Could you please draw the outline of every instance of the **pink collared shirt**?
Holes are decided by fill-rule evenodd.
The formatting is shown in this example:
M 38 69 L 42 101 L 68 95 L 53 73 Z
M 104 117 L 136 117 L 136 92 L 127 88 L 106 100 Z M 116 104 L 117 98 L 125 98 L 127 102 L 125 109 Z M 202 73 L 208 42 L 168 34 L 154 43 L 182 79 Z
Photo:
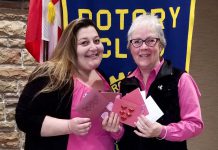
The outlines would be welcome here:
M 181 121 L 176 123 L 171 123 L 164 127 L 160 135 L 160 138 L 163 138 L 170 141 L 183 141 L 195 136 L 196 136 L 202 132 L 204 126 L 202 118 L 200 106 L 199 99 L 201 95 L 197 85 L 193 79 L 190 74 L 184 72 L 179 80 L 178 87 L 179 98 L 180 112 Z M 144 83 L 143 78 L 143 77 L 139 68 L 136 69 L 130 76 L 134 76 L 139 79 L 141 88 L 147 92 L 145 93 L 147 93 L 152 83 L 155 79 L 160 69 L 164 62 L 164 60 L 162 60 L 150 73 L 149 75 L 146 83 Z
M 82 136 L 78 135 L 70 134 L 69 136 L 67 150 L 75 150 L 73 149 L 80 150 L 114 150 L 114 144 L 115 140 L 118 140 L 122 135 L 124 131 L 122 127 L 117 133 L 112 133 L 105 131 L 102 127 L 102 118 L 98 118 L 100 119 L 92 121 L 92 125 L 90 129 L 88 134 Z M 75 109 L 77 105 L 81 100 L 84 95 L 91 90 L 91 87 L 87 85 L 83 82 L 77 78 L 75 80 L 74 78 L 74 83 L 73 100 L 71 108 L 71 118 L 78 117 L 79 117 L 79 114 Z M 109 85 L 107 84 L 105 80 L 103 80 L 105 84 L 105 90 L 109 90 Z

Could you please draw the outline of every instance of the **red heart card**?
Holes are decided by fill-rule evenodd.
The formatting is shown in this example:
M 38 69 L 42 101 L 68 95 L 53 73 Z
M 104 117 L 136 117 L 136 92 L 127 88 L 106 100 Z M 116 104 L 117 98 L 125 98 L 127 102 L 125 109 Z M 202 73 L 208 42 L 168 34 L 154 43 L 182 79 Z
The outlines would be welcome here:
M 120 99 L 116 99 L 114 103 L 112 111 L 118 114 L 119 114 L 120 118 L 120 122 L 121 122 L 130 126 L 135 127 L 134 121 L 135 122 L 137 121 L 137 117 L 141 115 L 143 112 L 143 107 L 140 105 L 138 105 L 129 101 L 124 100 Z

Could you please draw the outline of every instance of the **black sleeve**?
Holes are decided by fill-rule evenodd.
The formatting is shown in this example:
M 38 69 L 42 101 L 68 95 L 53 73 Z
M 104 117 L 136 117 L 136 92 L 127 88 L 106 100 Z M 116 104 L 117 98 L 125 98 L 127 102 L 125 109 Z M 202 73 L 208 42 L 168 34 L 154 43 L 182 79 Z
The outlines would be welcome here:
M 34 81 L 27 83 L 20 97 L 16 108 L 16 112 L 15 117 L 17 125 L 19 129 L 26 133 L 34 134 L 35 135 L 40 136 L 40 135 L 42 124 L 47 113 L 46 110 L 49 107 L 45 99 L 40 94 L 36 97 L 34 99 L 35 94 L 39 91 L 45 86 L 48 81 L 48 79 L 43 77 L 44 78 L 39 78 L 34 80 Z

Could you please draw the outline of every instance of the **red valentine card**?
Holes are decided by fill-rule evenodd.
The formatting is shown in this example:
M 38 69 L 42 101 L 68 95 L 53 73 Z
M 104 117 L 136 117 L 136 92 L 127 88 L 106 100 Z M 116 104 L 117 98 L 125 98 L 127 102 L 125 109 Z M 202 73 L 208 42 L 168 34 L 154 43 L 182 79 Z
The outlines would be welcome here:
M 147 109 L 144 101 L 139 88 L 136 89 L 132 91 L 133 92 L 127 93 L 123 98 L 122 96 L 122 100 L 126 101 L 131 102 L 139 106 L 142 106 L 143 108 L 143 114 L 146 115 L 148 114 L 148 110 Z
M 76 110 L 80 115 L 82 117 L 87 117 L 92 119 L 97 118 L 99 118 L 104 111 L 105 111 L 106 107 L 107 106 L 109 102 L 101 93 L 96 90 L 92 89 L 81 101 L 78 105 L 77 104 Z
M 124 99 L 132 102 L 138 105 L 144 105 L 145 104 L 142 95 L 141 97 L 140 89 L 138 88 L 132 91 L 133 92 L 128 93 L 124 96 L 122 97 L 123 101 Z
M 121 122 L 130 126 L 135 127 L 134 121 L 135 122 L 137 122 L 137 117 L 141 115 L 143 112 L 143 107 L 140 105 L 138 105 L 129 101 L 124 100 L 120 99 L 116 99 L 114 103 L 112 111 L 118 114 L 119 114 L 120 118 L 120 122 Z

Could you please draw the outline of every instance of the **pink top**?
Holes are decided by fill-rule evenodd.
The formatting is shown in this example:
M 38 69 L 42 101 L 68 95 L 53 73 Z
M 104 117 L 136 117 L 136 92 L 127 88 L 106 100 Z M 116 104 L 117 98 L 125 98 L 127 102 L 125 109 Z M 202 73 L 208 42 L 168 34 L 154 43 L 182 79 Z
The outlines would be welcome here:
M 164 139 L 171 141 L 181 141 L 186 140 L 199 134 L 200 134 L 203 129 L 203 123 L 202 119 L 200 106 L 199 99 L 201 95 L 197 85 L 191 76 L 187 73 L 183 73 L 179 81 L 178 86 L 179 99 L 180 109 L 180 113 L 181 121 L 177 123 L 171 123 L 166 126 L 163 129 L 160 135 L 160 138 L 166 137 Z M 150 73 L 147 80 L 146 85 L 143 81 L 143 77 L 142 77 L 140 69 L 138 67 L 131 75 L 131 76 L 135 76 L 139 79 L 141 88 L 147 92 L 145 93 L 147 93 L 150 87 L 150 86 L 155 79 L 160 69 L 160 68 L 164 62 L 164 60 L 162 60 Z
M 71 134 L 69 136 L 67 150 L 114 150 L 114 141 L 118 139 L 122 136 L 123 132 L 123 129 L 122 129 L 116 133 L 112 133 L 108 132 L 103 129 L 102 128 L 102 118 L 99 118 L 99 120 L 92 121 L 92 125 L 90 130 L 88 134 L 82 136 Z M 77 78 L 75 80 L 74 78 L 74 83 L 73 100 L 71 110 L 71 118 L 78 117 L 80 117 L 79 116 L 78 112 L 74 111 L 77 105 L 81 100 L 84 95 L 91 90 L 91 87 L 86 84 Z M 105 84 L 105 90 L 109 90 L 109 85 L 107 84 L 105 80 L 103 80 Z

